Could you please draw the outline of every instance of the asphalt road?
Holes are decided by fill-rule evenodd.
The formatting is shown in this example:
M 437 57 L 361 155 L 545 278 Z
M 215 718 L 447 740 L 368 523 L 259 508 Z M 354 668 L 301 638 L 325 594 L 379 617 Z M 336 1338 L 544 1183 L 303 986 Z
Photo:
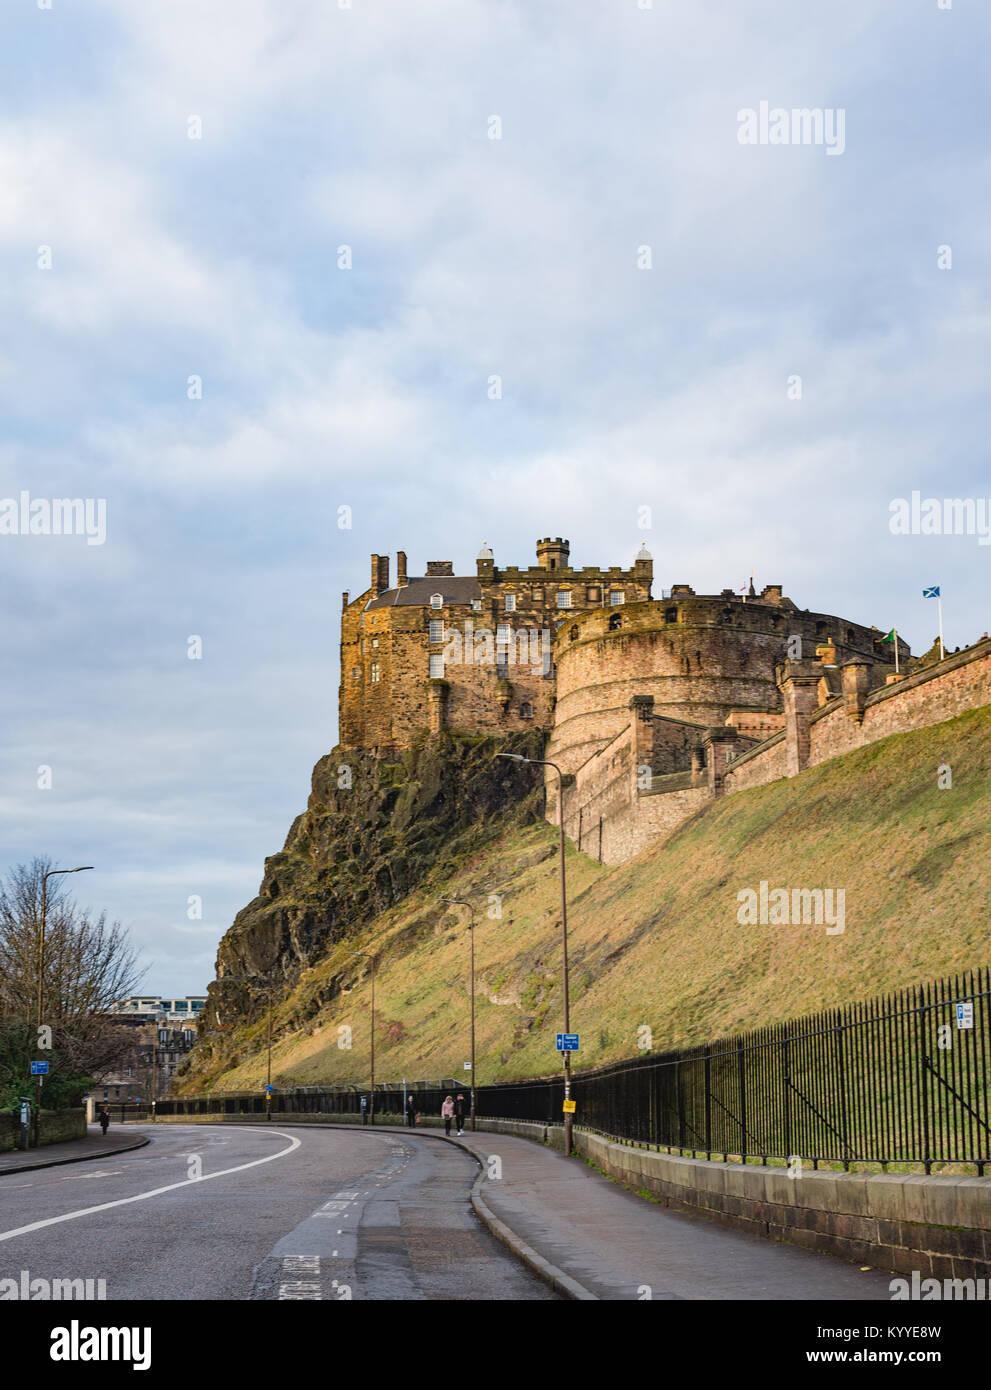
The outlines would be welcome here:
M 87 1279 L 106 1280 L 106 1299 L 199 1300 L 556 1300 L 556 1295 L 505 1251 L 476 1218 L 467 1199 L 479 1167 L 463 1150 L 429 1139 L 272 1125 L 127 1127 L 152 1136 L 150 1146 L 109 1159 L 0 1177 L 0 1278 Z

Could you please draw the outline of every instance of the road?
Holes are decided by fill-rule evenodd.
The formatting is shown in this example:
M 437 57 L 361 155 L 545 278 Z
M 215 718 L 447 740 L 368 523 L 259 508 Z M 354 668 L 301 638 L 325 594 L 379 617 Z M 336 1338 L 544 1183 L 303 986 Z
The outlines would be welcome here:
M 273 1126 L 189 1125 L 127 1128 L 152 1136 L 150 1146 L 109 1159 L 0 1177 L 0 1278 L 86 1279 L 106 1280 L 106 1299 L 197 1300 L 557 1300 L 557 1296 L 510 1255 L 476 1218 L 467 1199 L 479 1166 L 464 1150 L 431 1139 L 349 1131 Z

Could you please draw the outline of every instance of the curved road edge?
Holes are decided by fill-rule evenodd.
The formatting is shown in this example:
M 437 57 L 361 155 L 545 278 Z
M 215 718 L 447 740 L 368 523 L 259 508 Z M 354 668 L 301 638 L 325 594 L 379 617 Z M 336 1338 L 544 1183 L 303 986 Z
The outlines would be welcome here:
M 69 1157 L 56 1158 L 34 1163 L 20 1163 L 6 1167 L 0 1167 L 0 1176 L 33 1171 L 49 1167 L 96 1160 L 104 1160 L 146 1146 L 151 1142 L 150 1137 L 141 1137 L 114 1148 L 102 1148 L 98 1151 Z

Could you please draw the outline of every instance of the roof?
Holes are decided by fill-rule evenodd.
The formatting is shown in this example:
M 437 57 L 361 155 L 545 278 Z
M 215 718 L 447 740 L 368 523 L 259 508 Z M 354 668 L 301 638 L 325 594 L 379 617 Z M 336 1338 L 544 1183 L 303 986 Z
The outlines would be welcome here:
M 405 586 L 387 590 L 365 604 L 365 611 L 376 608 L 396 606 L 414 606 L 429 607 L 431 596 L 437 593 L 442 595 L 445 604 L 468 605 L 471 601 L 482 597 L 482 590 L 476 578 L 444 575 L 410 578 Z

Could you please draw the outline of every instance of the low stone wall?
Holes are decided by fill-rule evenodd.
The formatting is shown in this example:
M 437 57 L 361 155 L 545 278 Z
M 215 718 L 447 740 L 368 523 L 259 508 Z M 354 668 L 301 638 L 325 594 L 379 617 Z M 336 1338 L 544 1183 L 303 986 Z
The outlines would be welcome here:
M 55 1111 L 42 1110 L 39 1125 L 39 1141 L 42 1146 L 86 1137 L 87 1131 L 85 1109 L 79 1108 Z M 20 1121 L 19 1112 L 0 1112 L 0 1153 L 18 1149 L 20 1140 Z
M 991 1178 L 853 1173 L 806 1172 L 792 1180 L 785 1169 L 708 1161 L 659 1153 L 611 1141 L 592 1132 L 575 1130 L 575 1147 L 605 1173 L 635 1190 L 645 1190 L 668 1206 L 741 1230 L 780 1240 L 902 1275 L 918 1270 L 923 1278 L 988 1278 L 991 1255 Z

